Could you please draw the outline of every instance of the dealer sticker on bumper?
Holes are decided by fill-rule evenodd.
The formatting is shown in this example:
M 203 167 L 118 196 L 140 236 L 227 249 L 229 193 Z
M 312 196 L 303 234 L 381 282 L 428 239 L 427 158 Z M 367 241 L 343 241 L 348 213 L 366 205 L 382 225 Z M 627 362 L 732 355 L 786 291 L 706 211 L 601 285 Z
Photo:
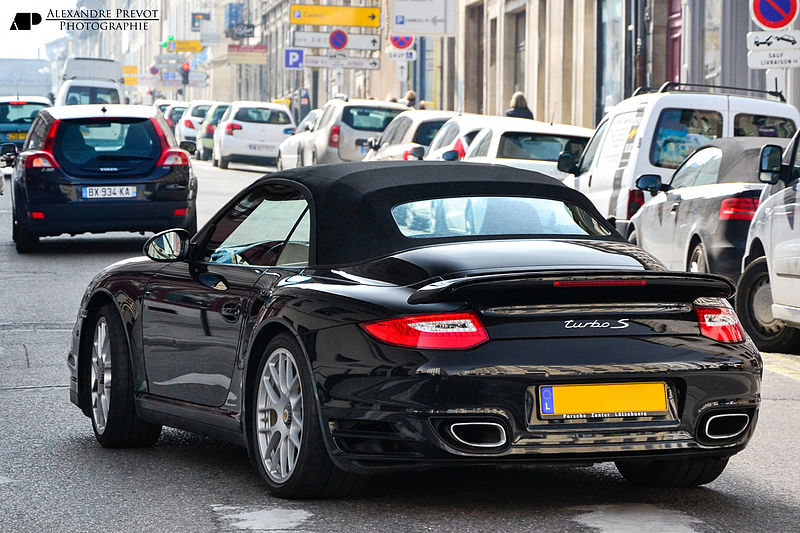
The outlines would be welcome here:
M 664 382 L 647 383 L 597 384 L 540 386 L 539 391 L 539 411 L 542 418 L 551 419 L 575 419 L 660 416 L 668 413 L 667 386 Z

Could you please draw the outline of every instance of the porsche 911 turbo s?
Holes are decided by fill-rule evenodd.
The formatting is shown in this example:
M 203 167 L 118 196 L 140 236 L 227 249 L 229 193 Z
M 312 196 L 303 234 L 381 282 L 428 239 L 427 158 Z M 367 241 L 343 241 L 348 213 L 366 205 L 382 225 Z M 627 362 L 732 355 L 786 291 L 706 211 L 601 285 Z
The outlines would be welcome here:
M 539 463 L 580 464 L 613 461 L 628 481 L 651 486 L 691 486 L 712 482 L 752 437 L 759 409 L 762 360 L 726 300 L 734 289 L 727 277 L 668 271 L 653 256 L 625 241 L 582 194 L 542 174 L 501 166 L 458 163 L 404 162 L 341 164 L 289 170 L 262 178 L 234 197 L 192 238 L 182 228 L 156 234 L 145 245 L 146 257 L 126 260 L 105 268 L 89 285 L 80 306 L 68 357 L 71 400 L 91 419 L 96 439 L 105 447 L 147 446 L 157 442 L 162 426 L 181 428 L 245 446 L 270 492 L 281 497 L 323 497 L 353 492 L 370 473 L 460 465 Z

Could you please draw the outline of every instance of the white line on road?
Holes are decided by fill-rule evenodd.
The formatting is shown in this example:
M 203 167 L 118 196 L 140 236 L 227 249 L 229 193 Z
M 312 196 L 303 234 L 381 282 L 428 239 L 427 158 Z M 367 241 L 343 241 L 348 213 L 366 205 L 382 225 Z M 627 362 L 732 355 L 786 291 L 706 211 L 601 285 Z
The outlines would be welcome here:
M 219 515 L 222 520 L 229 522 L 232 527 L 242 530 L 259 531 L 289 531 L 294 530 L 313 515 L 309 512 L 299 509 L 276 508 L 256 510 L 248 510 L 253 508 L 219 505 L 212 505 L 212 510 Z
M 576 508 L 572 510 L 589 512 L 569 519 L 583 525 L 599 529 L 601 532 L 616 533 L 640 533 L 644 531 L 668 531 L 672 533 L 695 533 L 700 530 L 695 527 L 704 523 L 700 520 L 682 512 L 662 508 L 647 504 L 618 504 Z
M 792 379 L 800 381 L 800 357 L 793 355 L 770 353 L 761 353 L 764 363 L 765 369 L 776 372 Z
M 0 485 L 12 483 L 13 481 L 12 479 L 4 476 L 0 476 Z

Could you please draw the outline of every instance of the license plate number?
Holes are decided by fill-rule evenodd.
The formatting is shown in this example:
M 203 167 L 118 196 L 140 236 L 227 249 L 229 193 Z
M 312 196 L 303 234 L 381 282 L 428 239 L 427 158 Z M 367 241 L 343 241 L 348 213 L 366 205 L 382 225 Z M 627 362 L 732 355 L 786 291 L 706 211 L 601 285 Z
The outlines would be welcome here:
M 137 186 L 108 186 L 104 187 L 82 187 L 82 197 L 86 199 L 103 198 L 135 198 L 137 195 Z
M 24 140 L 26 137 L 26 133 L 22 132 L 14 132 L 12 133 L 7 133 L 6 135 L 6 139 L 9 140 Z
M 579 419 L 659 416 L 667 414 L 668 409 L 667 396 L 667 385 L 663 382 L 647 383 L 601 384 L 566 385 L 539 386 L 539 415 L 545 419 Z
M 248 145 L 249 150 L 254 151 L 267 151 L 270 149 L 270 145 L 258 144 L 252 144 Z

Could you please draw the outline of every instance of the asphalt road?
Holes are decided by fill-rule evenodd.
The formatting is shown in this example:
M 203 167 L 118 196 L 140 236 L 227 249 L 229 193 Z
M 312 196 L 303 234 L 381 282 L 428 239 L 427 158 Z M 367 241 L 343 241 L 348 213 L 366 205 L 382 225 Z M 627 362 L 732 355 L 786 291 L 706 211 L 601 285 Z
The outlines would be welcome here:
M 119 532 L 220 531 L 579 531 L 626 532 L 799 531 L 800 518 L 800 356 L 768 354 L 759 426 L 748 449 L 733 458 L 721 478 L 702 489 L 645 490 L 628 485 L 609 464 L 583 468 L 476 468 L 390 475 L 373 479 L 364 496 L 337 501 L 285 501 L 269 497 L 242 448 L 177 430 L 165 430 L 156 447 L 140 450 L 104 450 L 95 442 L 89 421 L 69 402 L 66 358 L 70 332 L 84 287 L 99 269 L 116 260 L 139 254 L 145 238 L 124 234 L 47 238 L 39 252 L 26 256 L 16 255 L 11 239 L 9 194 L 0 197 L 0 532 L 102 530 Z M 231 196 L 269 169 L 234 165 L 225 172 L 205 163 L 194 163 L 200 180 L 199 209 L 201 224 Z

